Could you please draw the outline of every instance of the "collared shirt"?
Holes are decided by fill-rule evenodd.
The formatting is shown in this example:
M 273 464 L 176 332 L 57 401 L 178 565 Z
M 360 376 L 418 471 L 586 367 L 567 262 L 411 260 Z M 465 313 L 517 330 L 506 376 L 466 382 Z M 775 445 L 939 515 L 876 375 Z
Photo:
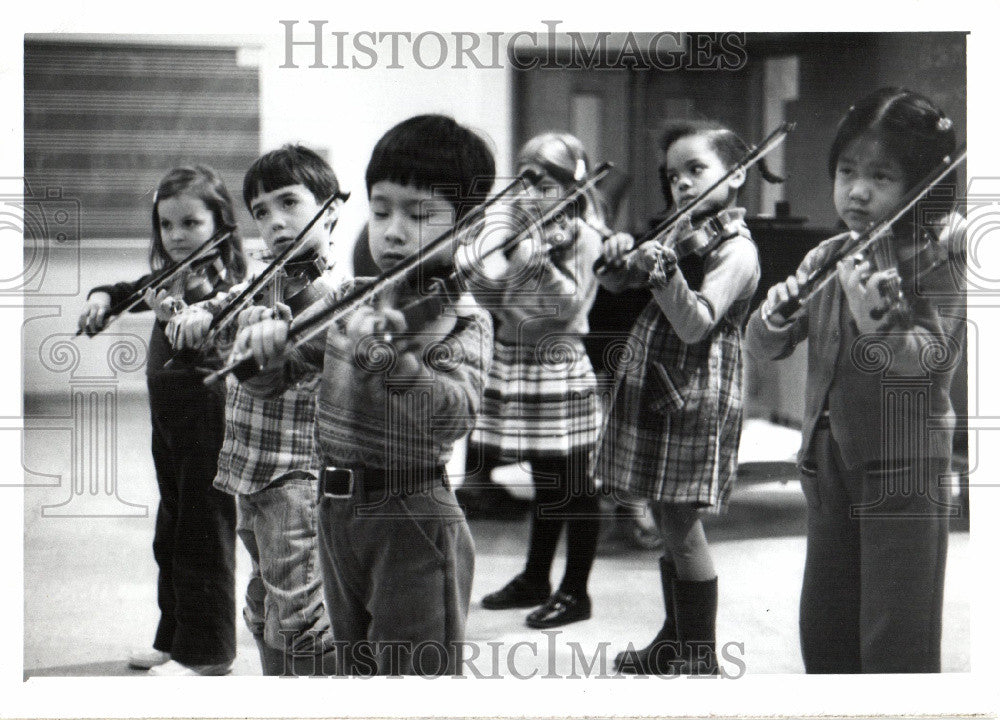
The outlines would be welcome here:
M 264 396 L 254 390 L 255 381 L 239 382 L 231 374 L 227 379 L 225 438 L 219 455 L 215 487 L 231 494 L 249 494 L 260 491 L 276 480 L 292 471 L 303 471 L 318 477 L 319 463 L 315 453 L 314 429 L 316 416 L 316 398 L 321 377 L 314 371 L 280 393 Z M 218 296 L 202 306 L 216 314 L 243 289 L 237 285 L 226 296 Z M 328 293 L 332 282 L 329 272 L 313 283 Z

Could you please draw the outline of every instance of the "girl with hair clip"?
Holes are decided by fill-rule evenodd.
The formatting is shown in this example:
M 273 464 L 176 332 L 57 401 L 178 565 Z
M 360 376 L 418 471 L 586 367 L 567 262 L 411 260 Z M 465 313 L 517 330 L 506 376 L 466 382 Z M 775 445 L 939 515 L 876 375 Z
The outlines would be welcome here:
M 132 651 L 128 659 L 129 666 L 158 674 L 163 667 L 182 667 L 192 674 L 215 675 L 228 673 L 235 655 L 235 506 L 232 498 L 212 488 L 224 427 L 224 398 L 204 386 L 201 372 L 183 362 L 164 367 L 172 352 L 163 328 L 178 307 L 205 299 L 244 279 L 247 264 L 238 230 L 234 230 L 209 260 L 196 270 L 180 274 L 173 286 L 150 293 L 133 311 L 154 309 L 156 317 L 148 345 L 147 384 L 152 424 L 152 451 L 160 497 L 153 543 L 154 556 L 159 568 L 158 583 L 159 625 L 151 648 Z M 203 165 L 171 169 L 157 186 L 152 209 L 152 233 L 149 257 L 152 271 L 184 259 L 222 227 L 236 227 L 233 203 L 224 183 L 213 169 Z M 97 287 L 91 290 L 78 322 L 81 329 L 91 335 L 104 327 L 109 308 L 125 299 L 152 276 L 148 274 L 136 281 Z
M 594 473 L 616 492 L 649 503 L 665 545 L 659 569 L 666 616 L 662 626 L 649 646 L 636 651 L 631 645 L 615 659 L 620 672 L 643 674 L 717 674 L 715 647 L 717 576 L 700 518 L 703 512 L 720 513 L 725 509 L 734 483 L 742 421 L 742 379 L 741 330 L 760 275 L 758 253 L 744 220 L 745 210 L 737 206 L 738 191 L 746 179 L 741 169 L 710 193 L 662 239 L 651 239 L 633 250 L 634 239 L 621 233 L 606 240 L 602 251 L 607 264 L 598 274 L 599 282 L 615 293 L 630 287 L 648 287 L 653 297 L 631 329 L 625 361 L 616 369 L 616 388 L 595 460 Z M 726 176 L 748 151 L 745 143 L 731 130 L 714 122 L 690 121 L 667 126 L 660 139 L 665 197 L 671 207 L 685 206 Z M 710 233 L 704 253 L 679 258 L 674 248 L 684 246 L 693 233 Z M 758 165 L 766 181 L 779 182 L 762 163 Z
M 795 274 L 772 288 L 747 327 L 748 351 L 765 360 L 787 357 L 799 342 L 808 339 L 807 386 L 799 463 L 808 507 L 807 551 L 800 608 L 800 640 L 807 673 L 939 672 L 944 574 L 950 509 L 941 480 L 949 470 L 955 417 L 949 393 L 964 337 L 964 220 L 945 202 L 923 207 L 893 224 L 891 231 L 876 240 L 869 255 L 845 257 L 836 265 L 836 277 L 811 295 L 800 292 L 813 271 L 852 253 L 844 247 L 871 225 L 890 216 L 899 204 L 957 146 L 952 121 L 926 97 L 900 88 L 882 88 L 855 104 L 840 122 L 828 156 L 834 206 L 848 231 L 823 242 L 807 254 Z M 906 377 L 928 403 L 906 405 Z M 953 172 L 928 192 L 956 186 Z M 791 300 L 802 302 L 795 314 L 778 312 Z M 885 394 L 887 381 L 897 389 L 896 404 Z M 895 287 L 890 299 L 884 290 Z
M 599 430 L 600 414 L 595 375 L 581 339 L 588 331 L 587 316 L 596 295 L 597 284 L 592 267 L 600 252 L 603 217 L 596 197 L 592 194 L 552 225 L 517 244 L 508 257 L 495 252 L 486 259 L 484 272 L 494 280 L 492 293 L 478 295 L 477 300 L 492 312 L 495 328 L 493 361 L 480 414 L 470 439 L 468 468 L 484 473 L 500 462 L 530 461 L 534 492 L 527 559 L 524 571 L 499 590 L 483 597 L 482 604 L 485 609 L 537 608 L 526 617 L 529 628 L 551 628 L 590 618 L 592 609 L 587 587 L 599 535 L 599 499 L 588 473 L 591 452 Z M 528 194 L 551 203 L 571 192 L 586 180 L 590 165 L 580 140 L 566 133 L 548 133 L 534 137 L 525 144 L 517 158 L 518 172 L 531 168 L 542 176 Z M 563 525 L 568 529 L 565 577 L 554 594 L 550 591 L 550 571 Z

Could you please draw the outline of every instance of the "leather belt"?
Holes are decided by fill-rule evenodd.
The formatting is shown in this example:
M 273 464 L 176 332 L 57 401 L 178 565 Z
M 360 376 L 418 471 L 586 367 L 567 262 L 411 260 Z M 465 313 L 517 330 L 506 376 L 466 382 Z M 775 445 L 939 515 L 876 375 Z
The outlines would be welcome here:
M 345 499 L 353 497 L 370 498 L 382 498 L 392 495 L 399 496 L 423 492 L 439 485 L 448 489 L 447 475 L 443 466 L 426 469 L 409 469 L 405 472 L 390 474 L 386 469 L 360 465 L 328 466 L 321 470 L 318 485 L 318 499 L 328 498 Z

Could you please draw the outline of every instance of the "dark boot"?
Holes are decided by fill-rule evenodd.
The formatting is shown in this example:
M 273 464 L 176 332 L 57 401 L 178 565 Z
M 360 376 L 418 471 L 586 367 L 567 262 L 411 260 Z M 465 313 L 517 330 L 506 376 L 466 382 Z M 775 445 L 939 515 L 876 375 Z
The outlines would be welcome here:
M 715 675 L 719 673 L 716 655 L 716 621 L 718 597 L 718 587 L 717 578 L 706 581 L 689 581 L 675 580 L 673 584 L 673 594 L 676 613 L 676 624 L 683 664 L 683 674 L 694 675 Z
M 273 648 L 266 644 L 262 635 L 253 634 L 256 642 L 260 656 L 262 672 L 263 676 L 280 676 L 286 672 L 284 653 L 277 649 Z
M 662 675 L 674 674 L 678 671 L 679 647 L 675 622 L 676 616 L 673 595 L 673 584 L 677 579 L 676 569 L 671 559 L 661 557 L 659 561 L 660 565 L 661 585 L 665 610 L 665 617 L 663 625 L 649 645 L 639 650 L 628 650 L 618 653 L 615 659 L 615 670 L 627 674 Z

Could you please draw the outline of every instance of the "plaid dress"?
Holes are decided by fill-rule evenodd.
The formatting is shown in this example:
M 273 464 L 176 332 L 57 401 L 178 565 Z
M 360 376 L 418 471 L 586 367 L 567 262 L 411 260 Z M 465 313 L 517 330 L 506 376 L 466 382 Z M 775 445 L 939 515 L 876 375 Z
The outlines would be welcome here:
M 591 451 L 599 435 L 602 418 L 596 378 L 581 338 L 588 333 L 587 315 L 596 297 L 597 283 L 592 267 L 600 252 L 601 236 L 587 225 L 577 222 L 572 227 L 571 241 L 540 256 L 532 275 L 506 284 L 502 303 L 483 302 L 492 311 L 496 326 L 493 359 L 483 397 L 483 403 L 469 442 L 482 445 L 505 462 L 569 456 L 579 450 Z
M 616 371 L 616 385 L 593 465 L 595 475 L 608 487 L 652 501 L 694 505 L 718 513 L 725 508 L 735 480 L 738 448 L 742 425 L 742 373 L 741 331 L 751 297 L 735 301 L 705 339 L 689 345 L 681 340 L 655 301 L 651 301 L 636 320 Z
M 470 440 L 498 452 L 502 461 L 516 461 L 532 457 L 564 457 L 579 449 L 591 449 L 598 437 L 602 419 L 594 372 L 581 340 L 578 336 L 553 334 L 549 339 L 529 346 L 496 342 L 480 415 Z

